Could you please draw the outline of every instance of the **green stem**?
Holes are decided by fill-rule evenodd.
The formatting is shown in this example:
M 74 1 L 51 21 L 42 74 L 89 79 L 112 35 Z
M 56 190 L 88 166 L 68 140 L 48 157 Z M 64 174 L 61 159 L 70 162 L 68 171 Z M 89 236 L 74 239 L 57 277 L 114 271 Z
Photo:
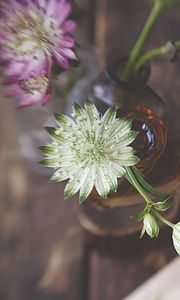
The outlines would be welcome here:
M 151 199 L 149 197 L 143 189 L 136 178 L 132 169 L 132 167 L 127 167 L 125 168 L 128 176 L 130 180 L 130 181 L 139 193 L 144 199 L 147 203 L 147 204 L 152 203 Z
M 123 72 L 121 80 L 128 81 L 129 79 L 134 66 L 142 50 L 144 45 L 149 37 L 152 31 L 161 12 L 164 6 L 163 4 L 158 1 L 156 1 L 150 14 L 144 26 L 144 28 L 139 37 L 131 53 L 128 61 Z
M 144 64 L 148 61 L 149 61 L 154 58 L 168 54 L 169 50 L 169 48 L 166 43 L 166 45 L 159 48 L 155 48 L 155 49 L 149 51 L 143 55 L 141 57 L 134 66 L 134 71 L 137 72 L 139 71 Z M 174 43 L 175 50 L 176 49 L 180 48 L 180 41 L 178 41 Z
M 153 209 L 153 212 L 158 219 L 165 224 L 173 229 L 174 228 L 174 224 L 165 219 L 157 210 Z
M 154 49 L 150 51 L 143 55 L 135 65 L 134 67 L 134 71 L 137 72 L 138 72 L 145 63 L 150 60 L 156 57 L 166 54 L 166 52 L 164 48 L 165 47 L 159 47 L 161 48 Z

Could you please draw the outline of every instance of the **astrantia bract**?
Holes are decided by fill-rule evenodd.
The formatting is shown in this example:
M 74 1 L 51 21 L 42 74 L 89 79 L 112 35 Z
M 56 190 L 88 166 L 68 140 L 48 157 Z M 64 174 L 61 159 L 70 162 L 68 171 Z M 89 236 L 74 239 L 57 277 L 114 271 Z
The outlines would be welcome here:
M 116 110 L 113 106 L 101 117 L 96 108 L 92 102 L 87 99 L 84 109 L 77 104 L 74 104 L 72 118 L 62 115 L 56 114 L 57 128 L 50 127 L 46 128 L 52 139 L 52 143 L 46 146 L 42 146 L 41 149 L 47 157 L 40 162 L 45 165 L 53 168 L 56 170 L 52 178 L 53 181 L 69 180 L 65 188 L 65 199 L 70 197 L 80 190 L 80 194 L 79 199 L 81 203 L 88 197 L 94 186 L 101 197 L 107 198 L 109 191 L 116 191 L 118 183 L 117 178 L 123 177 L 126 173 L 125 167 L 135 165 L 139 160 L 134 154 L 134 149 L 128 145 L 134 141 L 138 133 L 130 129 L 132 125 L 131 120 L 124 118 L 116 118 Z

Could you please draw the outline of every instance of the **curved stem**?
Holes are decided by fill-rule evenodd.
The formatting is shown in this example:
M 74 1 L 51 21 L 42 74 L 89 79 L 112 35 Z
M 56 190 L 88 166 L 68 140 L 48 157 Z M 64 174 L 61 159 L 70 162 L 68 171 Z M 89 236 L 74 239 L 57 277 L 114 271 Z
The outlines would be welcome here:
M 166 45 L 159 48 L 156 48 L 149 51 L 143 55 L 141 57 L 136 63 L 134 67 L 134 71 L 137 72 L 138 72 L 145 63 L 150 60 L 154 58 L 168 54 L 169 50 L 170 52 L 171 50 L 167 43 Z M 172 43 L 172 48 L 174 45 L 174 49 L 177 50 L 180 48 L 180 41 L 178 41 L 173 44 Z
M 174 224 L 165 219 L 157 210 L 153 209 L 153 212 L 158 219 L 165 224 L 173 229 L 174 228 Z
M 123 72 L 121 80 L 128 81 L 134 66 L 134 65 L 138 58 L 145 43 L 150 36 L 151 33 L 162 10 L 164 6 L 163 4 L 158 1 L 157 0 L 154 4 L 153 8 L 144 26 L 144 28 L 139 37 L 131 53 L 128 61 Z
M 138 72 L 145 63 L 150 60 L 156 57 L 166 54 L 165 50 L 164 52 L 164 47 L 159 47 L 161 48 L 157 48 L 150 51 L 144 54 L 137 62 L 134 67 L 134 71 L 137 72 Z
M 151 199 L 149 197 L 143 189 L 136 178 L 136 177 L 133 172 L 131 168 L 133 167 L 127 167 L 125 168 L 128 176 L 129 176 L 130 181 L 131 185 L 132 183 L 133 185 L 139 193 L 144 199 L 147 203 L 147 204 L 152 203 Z

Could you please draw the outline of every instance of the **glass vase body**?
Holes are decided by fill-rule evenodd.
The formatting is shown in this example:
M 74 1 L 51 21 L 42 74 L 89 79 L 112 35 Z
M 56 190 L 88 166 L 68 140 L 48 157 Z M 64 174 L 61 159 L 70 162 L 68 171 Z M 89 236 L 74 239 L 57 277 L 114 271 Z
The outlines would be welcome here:
M 100 112 L 104 113 L 110 106 L 114 105 L 118 107 L 117 116 L 122 117 L 129 117 L 133 119 L 133 129 L 139 132 L 138 139 L 132 144 L 141 160 L 136 167 L 142 171 L 148 181 L 157 188 L 165 192 L 170 193 L 175 192 L 178 186 L 178 180 L 174 170 L 171 175 L 171 181 L 167 185 L 169 174 L 165 167 L 166 157 L 169 155 L 168 144 L 166 148 L 167 135 L 165 123 L 169 120 L 164 103 L 160 97 L 146 84 L 150 74 L 150 69 L 149 65 L 144 66 L 140 73 L 137 77 L 133 78 L 128 82 L 124 82 L 119 79 L 126 57 L 117 57 L 110 62 L 105 71 L 101 73 L 93 83 L 91 91 L 91 97 Z M 119 179 L 118 189 L 117 193 L 110 193 L 108 199 L 104 199 L 99 196 L 95 188 L 85 203 L 81 206 L 80 221 L 83 227 L 95 235 L 108 236 L 106 235 L 117 236 L 131 234 L 138 231 L 142 226 L 141 222 L 136 222 L 132 217 L 145 208 L 145 202 L 132 186 L 128 183 L 126 179 Z M 177 208 L 177 203 L 175 200 L 171 209 L 166 212 L 166 217 L 172 219 L 176 212 Z

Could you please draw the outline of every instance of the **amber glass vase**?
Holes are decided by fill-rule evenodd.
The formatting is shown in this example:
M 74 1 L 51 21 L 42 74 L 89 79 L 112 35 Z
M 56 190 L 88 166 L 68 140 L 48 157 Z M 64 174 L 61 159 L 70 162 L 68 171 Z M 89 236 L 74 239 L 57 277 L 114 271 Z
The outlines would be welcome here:
M 109 62 L 105 71 L 100 74 L 93 83 L 90 95 L 99 111 L 103 113 L 112 105 L 118 106 L 118 116 L 129 117 L 133 119 L 133 129 L 139 131 L 139 135 L 133 145 L 137 154 L 141 159 L 137 166 L 146 176 L 146 179 L 158 189 L 168 193 L 176 192 L 179 182 L 179 174 L 177 169 L 177 153 L 172 152 L 175 150 L 168 142 L 166 146 L 167 139 L 168 115 L 163 101 L 147 84 L 150 74 L 150 67 L 148 64 L 143 67 L 139 73 L 126 83 L 120 79 L 123 67 L 127 60 L 127 57 L 119 56 Z M 143 209 L 145 205 L 144 201 L 132 186 L 128 183 L 126 179 L 120 179 L 117 193 L 110 193 L 108 199 L 104 199 L 99 196 L 95 188 L 85 203 L 81 206 L 80 217 L 80 221 L 83 227 L 95 235 L 107 236 L 105 235 L 120 236 L 130 234 L 138 231 L 142 225 L 138 223 L 132 218 L 135 214 Z M 177 210 L 177 201 L 174 201 L 171 209 L 166 213 L 166 217 L 172 220 Z M 167 159 L 172 163 L 171 170 L 167 169 Z

